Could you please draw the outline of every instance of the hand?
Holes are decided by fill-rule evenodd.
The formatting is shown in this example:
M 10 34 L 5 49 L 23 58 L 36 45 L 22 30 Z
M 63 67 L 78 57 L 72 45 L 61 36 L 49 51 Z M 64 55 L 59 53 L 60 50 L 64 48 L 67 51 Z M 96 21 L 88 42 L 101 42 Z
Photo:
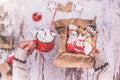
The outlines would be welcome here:
M 23 41 L 25 42 L 20 42 L 18 46 L 22 49 L 28 51 L 30 55 L 32 53 L 35 47 L 35 45 L 33 41 Z
M 89 55 L 92 57 L 95 57 L 100 54 L 100 50 L 97 49 Z

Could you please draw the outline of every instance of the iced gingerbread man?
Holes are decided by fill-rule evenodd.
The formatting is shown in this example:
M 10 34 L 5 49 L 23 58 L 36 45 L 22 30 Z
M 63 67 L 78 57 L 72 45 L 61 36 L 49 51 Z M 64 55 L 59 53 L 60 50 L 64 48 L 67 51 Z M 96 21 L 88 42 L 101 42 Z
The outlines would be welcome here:
M 76 41 L 75 46 L 74 52 L 76 53 L 80 52 L 84 54 L 85 54 L 84 49 L 85 46 L 84 45 L 85 36 L 84 38 L 80 33 L 79 36 L 78 36 Z
M 75 46 L 74 46 L 76 42 L 78 35 L 77 31 L 76 33 L 77 27 L 77 26 L 71 24 L 69 25 L 68 34 L 67 47 L 67 51 L 73 52 L 75 48 Z

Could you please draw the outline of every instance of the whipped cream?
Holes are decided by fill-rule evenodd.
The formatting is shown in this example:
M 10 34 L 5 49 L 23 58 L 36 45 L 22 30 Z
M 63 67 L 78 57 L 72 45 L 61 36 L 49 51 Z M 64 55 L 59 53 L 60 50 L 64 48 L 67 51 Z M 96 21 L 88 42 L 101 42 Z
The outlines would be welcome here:
M 51 42 L 54 40 L 55 34 L 56 33 L 52 32 L 48 29 L 42 29 L 38 31 L 37 37 L 39 41 L 44 42 L 46 43 Z

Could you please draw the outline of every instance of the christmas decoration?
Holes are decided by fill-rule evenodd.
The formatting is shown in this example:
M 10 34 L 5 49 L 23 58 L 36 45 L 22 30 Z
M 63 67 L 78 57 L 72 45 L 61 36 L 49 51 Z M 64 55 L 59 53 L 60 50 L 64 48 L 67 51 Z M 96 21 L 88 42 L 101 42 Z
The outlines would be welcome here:
M 11 26 L 11 19 L 9 19 L 5 18 L 3 22 L 1 23 L 4 24 L 5 27 Z
M 34 12 L 32 17 L 35 22 L 39 21 L 43 18 L 42 17 L 41 13 L 36 12 L 35 14 Z
M 4 11 L 0 10 L 0 19 L 2 22 L 5 18 L 5 16 L 6 16 Z M 1 21 L 0 23 L 1 25 Z
M 48 9 L 53 10 L 56 8 L 56 3 L 51 1 L 48 3 Z
M 92 45 L 86 41 L 84 43 L 84 52 L 87 56 L 88 55 L 92 52 Z M 96 56 L 97 56 L 97 55 L 96 54 Z
M 3 33 L 5 29 L 3 26 L 0 26 L 0 49 L 12 49 L 13 47 L 13 41 L 12 36 L 3 36 Z
M 74 51 L 74 45 L 75 45 L 78 34 L 76 31 L 77 27 L 78 26 L 70 25 L 69 25 L 68 35 L 69 37 L 67 43 L 67 50 L 70 51 Z
M 0 72 L 1 72 L 6 76 L 9 71 L 11 70 L 11 66 L 6 62 L 4 62 L 0 64 Z
M 15 55 L 11 55 L 8 57 L 8 61 L 10 64 L 11 66 L 13 64 L 14 56 Z
M 90 25 L 85 28 L 83 29 L 89 34 L 87 35 L 91 35 L 91 37 L 95 37 L 93 36 L 97 33 L 96 28 L 96 26 L 94 25 Z
M 78 2 L 74 4 L 75 10 L 81 12 L 83 10 L 83 6 L 82 3 Z
M 8 13 L 6 13 L 2 11 L 0 11 L 0 49 L 12 49 L 13 47 L 13 41 L 12 36 L 4 36 L 5 28 L 5 24 L 7 26 L 4 21 L 7 20 L 5 18 L 7 14 Z
M 76 44 L 74 45 L 75 47 L 75 53 L 81 52 L 81 53 L 85 54 L 84 49 L 85 45 L 84 47 L 84 37 L 80 36 L 82 35 L 80 33 L 79 36 L 77 38 Z
M 58 8 L 60 11 L 67 12 L 71 12 L 73 10 L 71 10 L 73 3 L 71 2 L 69 2 L 65 5 L 67 6 L 64 6 L 60 3 L 58 3 Z
M 7 62 L 6 61 L 0 64 L 0 72 L 5 76 L 7 80 L 12 80 L 12 69 L 11 65 Z
M 82 53 L 86 55 L 88 55 L 92 50 L 92 45 L 90 44 L 86 41 L 85 42 L 86 37 L 81 35 L 81 33 L 78 34 L 77 31 L 76 31 L 78 27 L 74 25 L 70 24 L 69 26 L 68 35 L 69 36 L 67 42 L 67 51 L 72 52 L 77 54 L 78 53 Z

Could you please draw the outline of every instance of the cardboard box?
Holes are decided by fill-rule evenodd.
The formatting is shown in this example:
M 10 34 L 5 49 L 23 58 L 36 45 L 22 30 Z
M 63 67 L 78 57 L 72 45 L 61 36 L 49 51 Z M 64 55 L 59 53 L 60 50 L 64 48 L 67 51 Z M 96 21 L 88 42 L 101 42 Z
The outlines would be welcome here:
M 4 74 L 6 77 L 7 74 L 11 69 L 10 65 L 6 62 L 2 62 L 4 63 L 0 64 L 0 72 Z

